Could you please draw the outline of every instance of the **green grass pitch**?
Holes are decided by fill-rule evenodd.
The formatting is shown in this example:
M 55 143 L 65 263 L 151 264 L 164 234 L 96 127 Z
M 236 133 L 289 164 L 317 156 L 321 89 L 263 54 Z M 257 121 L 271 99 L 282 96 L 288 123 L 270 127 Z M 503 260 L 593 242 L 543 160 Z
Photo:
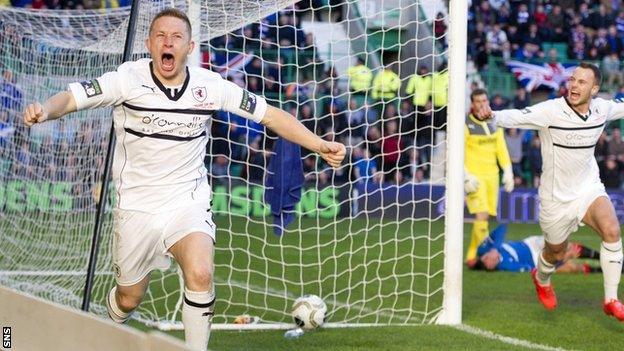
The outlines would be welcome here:
M 210 348 L 217 350 L 485 350 L 511 350 L 534 349 L 540 345 L 567 350 L 615 350 L 624 346 L 624 324 L 605 316 L 600 308 L 603 290 L 601 274 L 583 275 L 555 275 L 554 282 L 559 299 L 559 306 L 555 312 L 545 311 L 537 301 L 529 275 L 525 273 L 479 272 L 464 270 L 463 285 L 463 323 L 499 335 L 517 339 L 525 345 L 540 344 L 536 346 L 519 346 L 446 327 L 433 325 L 335 329 L 323 329 L 308 333 L 299 339 L 291 340 L 283 338 L 283 331 L 255 331 L 249 332 L 213 331 Z M 409 225 L 402 224 L 399 228 L 381 225 L 375 233 L 362 234 L 363 242 L 348 241 L 337 244 L 348 246 L 356 257 L 344 257 L 352 263 L 367 256 L 376 255 L 382 263 L 368 267 L 382 276 L 404 273 L 403 264 L 383 264 L 388 255 L 401 255 L 406 246 L 420 244 L 402 239 L 410 230 L 417 234 L 427 230 L 428 223 L 414 222 Z M 311 240 L 322 244 L 325 239 L 305 236 L 305 225 L 317 225 L 303 220 L 298 226 L 304 230 L 301 236 L 291 233 L 291 238 L 282 240 L 282 245 L 293 245 L 292 251 L 286 250 L 268 249 L 267 255 L 283 252 L 285 262 L 302 260 L 303 264 L 311 264 L 319 259 L 316 253 L 306 253 L 294 248 L 298 244 L 308 247 Z M 508 238 L 517 239 L 539 233 L 538 225 L 517 224 L 509 226 Z M 599 247 L 599 238 L 591 231 L 583 227 L 573 238 L 595 248 Z M 287 274 L 283 267 L 275 267 L 268 271 L 279 276 L 286 275 L 295 282 L 300 274 L 319 274 L 312 268 L 296 269 Z M 236 237 L 220 233 L 218 245 L 243 246 L 254 242 L 253 238 L 238 238 L 223 244 L 222 237 Z M 263 237 L 266 230 L 266 240 L 271 240 L 272 233 L 258 225 L 245 224 L 248 233 L 254 233 L 251 237 Z M 338 300 L 357 298 L 361 292 L 356 289 L 351 292 L 343 292 L 332 296 Z M 398 308 L 409 306 L 407 294 L 390 297 Z M 224 292 L 221 287 L 218 294 L 239 293 L 255 304 L 260 297 L 240 291 Z M 396 239 L 376 247 L 382 233 L 395 233 Z M 327 229 L 328 242 L 347 229 L 340 227 Z M 250 312 L 241 296 L 239 304 L 227 313 Z M 240 225 L 220 218 L 220 228 L 235 228 Z M 388 321 L 381 316 L 368 315 L 355 321 L 369 322 L 376 318 L 381 321 Z M 334 313 L 334 317 L 350 317 L 350 311 L 342 309 Z M 431 229 L 434 233 L 442 229 L 442 223 L 434 223 Z M 218 262 L 231 262 L 232 257 L 217 257 Z M 417 262 L 408 269 L 423 270 L 423 266 Z M 245 267 L 252 267 L 261 262 L 238 263 Z M 354 281 L 365 277 L 365 273 L 354 273 Z M 270 314 L 262 317 L 288 318 L 277 313 Z M 372 252 L 359 251 L 364 246 L 372 247 Z M 467 242 L 470 225 L 466 226 L 465 246 Z M 171 332 L 177 337 L 183 337 L 183 332 Z M 371 288 L 376 290 L 385 285 L 380 283 Z M 268 279 L 263 277 L 255 283 L 261 284 Z M 373 301 L 381 306 L 389 305 L 381 301 Z M 341 266 L 340 259 L 330 264 Z M 439 265 L 442 261 L 433 260 L 432 265 Z M 223 272 L 217 270 L 217 279 L 226 279 L 218 275 Z M 351 230 L 357 232 L 359 227 L 352 225 Z M 227 299 L 238 300 L 235 296 L 229 295 Z M 323 282 L 323 291 L 329 288 Z M 341 269 L 332 266 L 330 271 Z M 421 317 L 415 314 L 414 321 Z M 434 241 L 433 246 L 442 244 Z M 433 300 L 441 297 L 435 294 Z
M 430 253 L 438 253 L 443 244 L 443 222 L 404 220 L 397 226 L 396 219 L 340 221 L 304 219 L 293 223 L 290 232 L 278 239 L 267 226 L 241 216 L 217 216 L 218 234 L 216 259 L 218 266 L 216 273 L 218 301 L 216 323 L 231 322 L 233 316 L 244 313 L 257 315 L 266 320 L 289 322 L 289 304 L 300 294 L 321 292 L 330 309 L 329 322 L 345 320 L 352 323 L 388 322 L 417 324 L 434 316 L 439 310 L 442 297 L 440 286 L 442 275 L 437 273 L 444 262 L 442 254 L 429 261 L 423 258 Z M 438 325 L 386 326 L 370 328 L 324 329 L 307 333 L 299 339 L 288 340 L 283 337 L 283 331 L 213 331 L 210 347 L 214 350 L 504 350 L 539 349 L 539 345 L 566 350 L 616 350 L 624 346 L 624 324 L 604 315 L 600 307 L 603 291 L 601 274 L 583 275 L 555 275 L 554 282 L 560 305 L 554 313 L 544 310 L 538 302 L 528 274 L 497 272 L 493 273 L 464 270 L 463 283 L 463 323 L 471 327 L 525 343 L 520 346 Z M 156 299 L 153 308 L 160 316 L 173 308 L 176 298 L 160 299 L 163 290 L 176 291 L 178 279 L 168 279 L 162 282 L 155 278 L 149 294 Z M 539 233 L 538 225 L 511 224 L 508 237 L 516 239 Z M 586 227 L 571 237 L 594 248 L 599 248 L 599 238 Z M 109 276 L 96 279 L 94 302 L 100 302 L 113 280 Z M 428 304 L 425 298 L 415 298 L 411 291 L 430 296 Z M 470 225 L 466 224 L 464 246 L 468 242 Z M 131 325 L 140 329 L 148 328 L 134 320 Z M 4 222 L 4 230 L 18 227 Z M 183 337 L 183 332 L 171 332 L 176 337 Z M 55 256 L 44 250 L 48 255 L 52 264 Z M 431 274 L 432 278 L 427 283 L 424 274 Z M 53 237 L 47 234 L 41 237 L 48 241 Z M 104 239 L 103 251 L 109 244 Z M 79 233 L 71 233 L 75 241 Z M 88 248 L 88 239 L 81 247 Z M 362 306 L 362 296 L 368 299 Z

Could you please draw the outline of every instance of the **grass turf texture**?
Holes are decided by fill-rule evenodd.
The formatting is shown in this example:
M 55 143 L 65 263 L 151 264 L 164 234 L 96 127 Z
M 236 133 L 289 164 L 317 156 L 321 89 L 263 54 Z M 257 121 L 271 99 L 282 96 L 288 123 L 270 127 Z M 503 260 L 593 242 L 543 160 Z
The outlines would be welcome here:
M 497 334 L 557 348 L 579 350 L 600 350 L 619 349 L 624 343 L 624 324 L 605 316 L 600 308 L 603 291 L 601 274 L 582 275 L 572 274 L 557 274 L 553 279 L 560 304 L 554 312 L 548 312 L 538 303 L 528 273 L 487 272 L 464 270 L 463 307 L 463 322 L 468 325 L 493 332 Z M 326 329 L 308 333 L 299 339 L 288 340 L 283 337 L 283 331 L 247 331 L 243 332 L 213 331 L 210 349 L 221 350 L 440 350 L 519 350 L 528 348 L 512 345 L 459 331 L 448 327 L 424 325 L 417 326 L 335 329 Z M 539 233 L 538 225 L 516 224 L 509 226 L 508 239 L 519 239 Z M 585 227 L 572 236 L 573 240 L 582 242 L 591 247 L 599 249 L 600 240 L 596 234 Z M 468 243 L 470 225 L 466 225 L 464 245 Z M 416 231 L 426 230 L 422 222 L 415 226 Z M 441 223 L 435 223 L 433 232 L 441 228 Z M 176 337 L 183 337 L 183 332 L 172 332 Z
M 304 220 L 293 225 L 294 230 L 280 239 L 276 238 L 270 228 L 239 218 L 221 216 L 216 218 L 219 227 L 217 259 L 218 301 L 217 308 L 218 322 L 231 321 L 231 316 L 243 313 L 260 314 L 263 319 L 290 321 L 288 314 L 292 300 L 301 293 L 321 291 L 331 310 L 330 321 L 346 319 L 350 322 L 417 322 L 431 317 L 439 308 L 441 300 L 440 287 L 441 275 L 436 275 L 428 283 L 412 272 L 434 274 L 442 265 L 442 255 L 429 262 L 419 257 L 430 252 L 435 253 L 441 248 L 443 223 L 405 221 L 400 225 L 357 221 L 335 225 L 330 221 Z M 619 349 L 624 343 L 624 324 L 606 317 L 601 310 L 602 289 L 602 275 L 556 275 L 553 280 L 559 299 L 559 306 L 555 312 L 545 311 L 538 302 L 528 274 L 473 271 L 464 270 L 463 320 L 465 324 L 502 335 L 552 347 L 579 350 L 600 350 Z M 210 349 L 221 350 L 424 350 L 454 349 L 471 350 L 506 350 L 527 349 L 441 326 L 424 325 L 368 328 L 326 329 L 308 333 L 299 339 L 288 340 L 283 337 L 283 331 L 257 331 L 247 332 L 213 331 Z M 155 278 L 149 293 L 156 298 L 152 308 L 161 316 L 175 304 L 176 298 L 162 299 L 162 286 L 169 292 L 177 290 L 177 279 L 167 279 L 160 282 Z M 538 225 L 510 225 L 508 238 L 519 239 L 539 232 Z M 594 248 L 599 248 L 600 239 L 586 227 L 571 237 Z M 110 277 L 97 280 L 94 301 L 100 302 L 112 281 Z M 408 290 L 431 294 L 429 304 L 422 298 L 414 297 Z M 267 297 L 263 290 L 273 294 L 287 291 L 289 298 Z M 255 291 L 236 286 L 235 282 L 248 284 L 262 289 Z M 366 308 L 351 303 L 361 301 L 363 296 L 367 296 Z M 318 235 L 306 228 L 325 226 Z M 429 313 L 417 314 L 406 312 L 411 308 Z M 143 330 L 147 327 L 132 321 L 132 325 Z M 417 236 L 428 232 L 434 233 L 429 238 Z M 177 337 L 183 337 L 183 332 L 171 332 Z M 466 246 L 470 227 L 466 224 Z M 261 313 L 257 307 L 271 309 Z M 246 272 L 251 270 L 265 274 Z M 366 285 L 356 283 L 366 281 Z

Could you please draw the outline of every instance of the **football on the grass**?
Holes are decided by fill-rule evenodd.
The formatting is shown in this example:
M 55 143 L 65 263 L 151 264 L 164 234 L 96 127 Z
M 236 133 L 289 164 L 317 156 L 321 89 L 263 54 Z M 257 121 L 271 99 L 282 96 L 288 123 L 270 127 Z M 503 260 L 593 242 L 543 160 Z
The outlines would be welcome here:
M 293 305 L 292 312 L 293 319 L 298 326 L 304 329 L 312 329 L 320 327 L 324 323 L 327 310 L 327 306 L 321 298 L 315 295 L 305 295 L 296 299 Z

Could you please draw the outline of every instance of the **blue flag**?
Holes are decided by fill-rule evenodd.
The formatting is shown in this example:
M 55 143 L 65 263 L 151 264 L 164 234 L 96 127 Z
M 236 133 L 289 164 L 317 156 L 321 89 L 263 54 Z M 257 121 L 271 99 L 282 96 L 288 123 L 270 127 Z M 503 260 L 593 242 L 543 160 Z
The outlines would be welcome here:
M 304 178 L 300 146 L 291 142 L 279 138 L 274 147 L 274 154 L 269 163 L 269 173 L 266 178 L 264 199 L 266 203 L 270 204 L 271 212 L 274 218 L 274 233 L 280 237 L 284 230 L 295 218 L 295 208 L 301 197 Z

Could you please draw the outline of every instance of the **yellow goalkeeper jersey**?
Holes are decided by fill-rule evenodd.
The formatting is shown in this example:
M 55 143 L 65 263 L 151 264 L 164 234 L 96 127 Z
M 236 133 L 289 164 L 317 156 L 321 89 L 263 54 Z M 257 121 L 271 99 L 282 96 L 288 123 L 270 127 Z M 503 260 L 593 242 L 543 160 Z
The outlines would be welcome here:
M 502 128 L 498 128 L 493 123 L 489 123 L 477 120 L 471 114 L 466 117 L 465 130 L 465 166 L 468 172 L 479 175 L 490 174 L 499 174 L 499 164 L 501 168 L 509 167 L 511 163 Z

